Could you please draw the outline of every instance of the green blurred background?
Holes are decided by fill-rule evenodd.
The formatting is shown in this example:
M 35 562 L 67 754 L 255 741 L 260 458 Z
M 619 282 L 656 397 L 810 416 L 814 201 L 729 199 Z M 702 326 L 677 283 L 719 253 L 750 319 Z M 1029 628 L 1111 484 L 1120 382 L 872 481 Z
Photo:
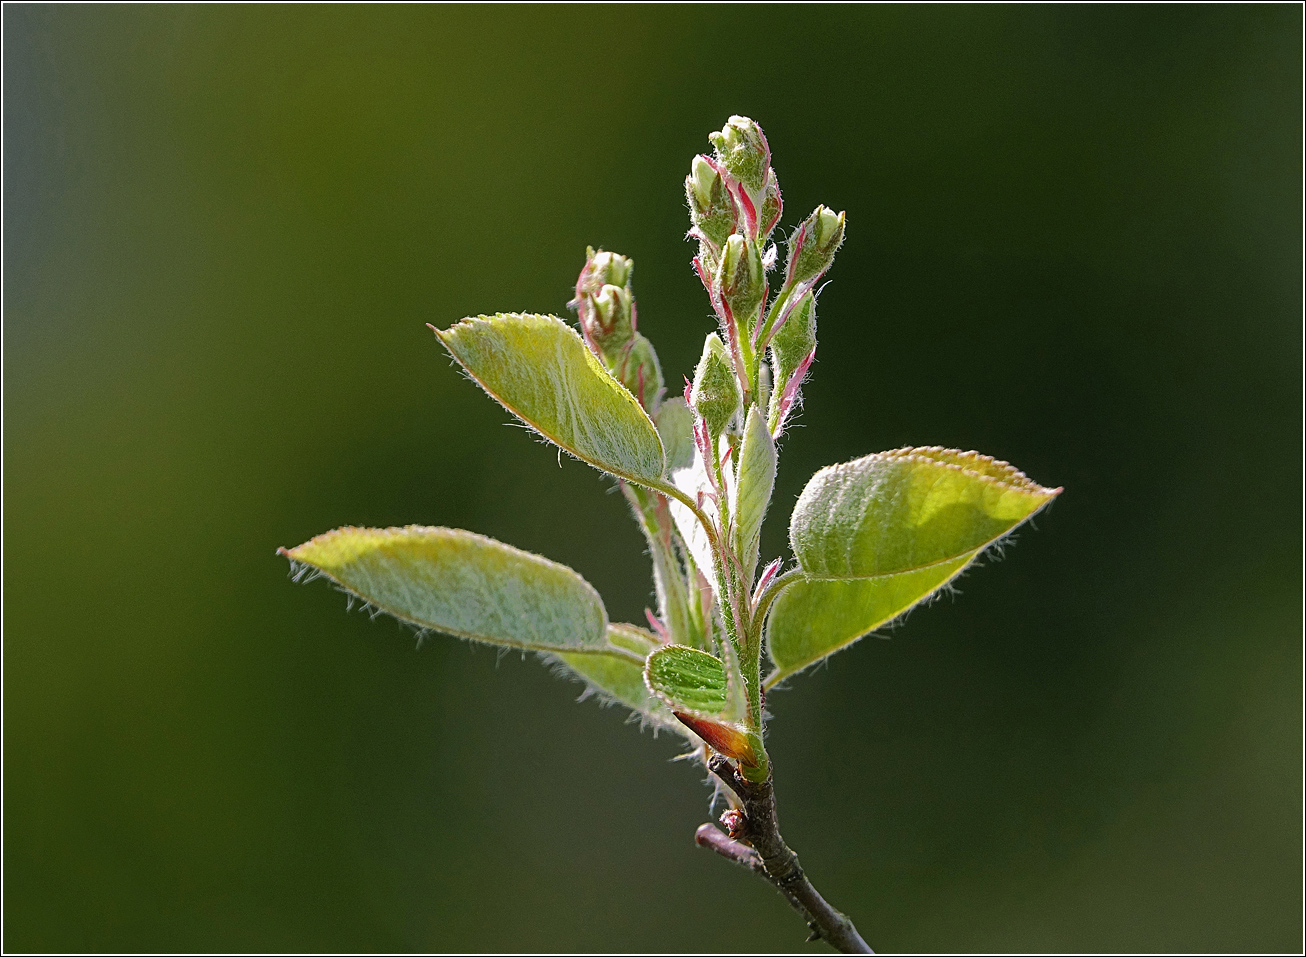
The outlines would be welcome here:
M 1065 494 L 1008 553 L 881 640 L 869 639 L 771 697 L 771 739 L 785 831 L 817 883 L 880 950 L 1297 950 L 1302 946 L 1301 351 L 1301 16 L 1297 5 L 1246 7 L 4 7 L 4 947 L 13 950 L 807 950 L 801 924 L 771 889 L 691 844 L 709 793 L 670 739 L 643 734 L 530 660 L 436 637 L 421 647 L 395 622 L 354 613 L 324 584 L 296 588 L 274 550 L 343 524 L 441 524 L 471 528 L 572 565 L 600 589 L 615 620 L 640 620 L 651 595 L 642 541 L 604 477 L 505 426 L 506 414 L 453 370 L 424 325 L 495 310 L 562 311 L 589 243 L 634 256 L 642 329 L 655 341 L 672 384 L 691 369 L 712 320 L 689 261 L 682 183 L 692 157 L 732 112 L 751 114 L 768 131 L 792 226 L 820 201 L 848 212 L 848 237 L 821 303 L 821 346 L 800 427 L 788 437 L 764 553 L 783 553 L 789 506 L 816 467 L 903 444 L 942 444 L 1004 457 Z

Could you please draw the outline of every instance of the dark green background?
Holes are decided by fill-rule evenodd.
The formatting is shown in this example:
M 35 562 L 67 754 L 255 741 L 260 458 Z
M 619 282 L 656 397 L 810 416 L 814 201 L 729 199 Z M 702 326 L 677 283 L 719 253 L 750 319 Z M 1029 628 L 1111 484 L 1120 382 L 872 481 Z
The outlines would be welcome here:
M 4 947 L 23 950 L 802 949 L 802 924 L 764 884 L 691 845 L 708 791 L 668 738 L 641 734 L 529 660 L 436 637 L 416 652 L 410 631 L 354 613 L 325 585 L 294 587 L 274 549 L 342 524 L 441 524 L 471 528 L 572 565 L 600 589 L 615 620 L 639 620 L 651 596 L 641 539 L 604 477 L 534 442 L 454 370 L 424 326 L 492 310 L 562 311 L 588 242 L 634 256 L 641 321 L 674 384 L 691 368 L 712 320 L 690 263 L 681 185 L 691 158 L 733 111 L 753 115 L 768 131 L 791 225 L 820 201 L 848 212 L 848 238 L 821 302 L 821 347 L 804 415 L 787 440 L 764 553 L 783 551 L 790 505 L 815 467 L 907 443 L 978 448 L 1067 491 L 1007 553 L 883 640 L 868 640 L 772 696 L 771 744 L 786 834 L 818 884 L 880 950 L 1295 950 L 1301 947 L 1301 12 L 1299 7 L 4 7 Z

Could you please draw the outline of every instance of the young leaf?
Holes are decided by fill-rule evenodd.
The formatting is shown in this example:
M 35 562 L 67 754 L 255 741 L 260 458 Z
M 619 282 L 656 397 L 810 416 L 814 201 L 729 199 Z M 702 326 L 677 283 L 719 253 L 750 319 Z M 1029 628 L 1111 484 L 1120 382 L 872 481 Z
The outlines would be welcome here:
M 961 572 L 978 552 L 971 552 L 959 558 L 895 575 L 857 580 L 807 580 L 793 583 L 776 598 L 768 619 L 768 648 L 776 669 L 767 679 L 768 687 L 849 645 L 862 636 L 897 617 L 936 591 Z
M 566 451 L 601 470 L 643 484 L 660 481 L 664 470 L 663 448 L 657 430 L 637 400 L 599 362 L 573 329 L 553 315 L 500 314 L 466 319 L 445 330 L 433 330 L 450 353 L 489 394 L 519 418 Z
M 279 551 L 292 561 L 312 567 L 369 604 L 408 623 L 465 638 L 514 647 L 546 651 L 602 651 L 607 649 L 608 618 L 600 596 L 583 578 L 569 568 L 486 537 L 458 529 L 412 526 L 382 529 L 344 527 L 321 535 L 295 548 Z
M 603 652 L 599 653 L 559 653 L 556 657 L 606 699 L 614 700 L 660 725 L 684 732 L 684 726 L 675 720 L 665 705 L 650 692 L 644 680 L 644 665 L 626 653 Z M 655 636 L 632 624 L 609 624 L 608 629 L 609 644 L 644 658 L 660 645 Z
M 760 531 L 773 490 L 777 459 L 775 446 L 767 426 L 766 415 L 755 405 L 749 409 L 739 458 L 735 510 L 737 540 L 745 571 L 750 580 L 756 565 Z
M 1034 514 L 1062 491 L 1041 487 L 1007 464 L 977 453 L 933 448 L 901 448 L 818 470 L 801 494 L 791 517 L 790 537 L 793 550 L 805 574 L 814 579 L 856 579 L 889 575 L 942 563 L 982 549 Z
M 741 703 L 737 690 L 731 687 L 724 661 L 708 653 L 684 646 L 671 645 L 662 647 L 650 655 L 645 665 L 644 676 L 649 689 L 669 706 L 675 717 L 720 753 L 754 768 L 765 761 L 760 739 L 737 722 L 735 712 Z
M 649 689 L 673 709 L 708 716 L 717 716 L 726 711 L 730 699 L 726 672 L 723 662 L 715 656 L 703 651 L 683 646 L 671 645 L 659 649 L 650 655 L 645 665 L 645 677 Z

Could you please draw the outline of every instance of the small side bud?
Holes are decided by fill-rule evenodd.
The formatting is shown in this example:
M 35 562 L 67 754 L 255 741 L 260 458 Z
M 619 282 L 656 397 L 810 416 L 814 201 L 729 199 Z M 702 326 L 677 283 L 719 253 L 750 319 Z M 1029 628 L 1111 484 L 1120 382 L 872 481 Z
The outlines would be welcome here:
M 760 127 L 748 117 L 733 115 L 723 129 L 708 136 L 716 150 L 717 158 L 725 167 L 751 194 L 760 195 L 765 187 L 771 164 L 771 157 L 768 143 Z
M 719 820 L 726 828 L 729 836 L 733 839 L 739 839 L 745 835 L 747 819 L 742 810 L 732 808 L 725 811 L 721 814 Z
M 762 256 L 757 244 L 737 233 L 730 236 L 722 249 L 721 257 L 714 283 L 716 295 L 729 307 L 732 316 L 740 323 L 744 334 L 751 334 L 753 318 L 761 306 L 767 294 L 767 284 Z
M 706 425 L 709 433 L 714 439 L 724 431 L 734 416 L 740 404 L 740 394 L 738 381 L 722 341 L 716 334 L 707 335 L 702 356 L 696 370 L 693 384 L 690 391 L 690 402 Z
M 846 213 L 836 213 L 822 205 L 817 208 L 801 225 L 790 241 L 787 275 L 788 284 L 813 283 L 828 270 L 844 238 Z

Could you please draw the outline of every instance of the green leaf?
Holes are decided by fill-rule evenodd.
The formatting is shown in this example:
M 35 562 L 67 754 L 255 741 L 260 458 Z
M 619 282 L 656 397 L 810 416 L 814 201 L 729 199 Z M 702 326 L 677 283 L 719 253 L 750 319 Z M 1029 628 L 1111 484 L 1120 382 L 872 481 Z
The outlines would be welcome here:
M 933 593 L 961 572 L 978 552 L 971 552 L 959 558 L 917 570 L 876 578 L 838 581 L 816 580 L 799 581 L 789 586 L 776 598 L 768 619 L 768 647 L 776 669 L 767 679 L 768 687 L 849 645 L 864 635 L 896 618 Z
M 649 689 L 670 707 L 676 718 L 716 750 L 751 767 L 765 766 L 765 753 L 759 736 L 738 722 L 743 704 L 741 692 L 742 679 L 729 680 L 725 662 L 709 653 L 685 646 L 669 645 L 654 651 L 645 663 L 644 676 Z
M 321 535 L 295 548 L 279 552 L 293 561 L 317 570 L 379 610 L 411 624 L 465 638 L 514 647 L 547 651 L 602 651 L 607 649 L 608 617 L 600 596 L 583 578 L 569 568 L 486 537 L 458 529 L 412 526 L 382 529 L 344 527 Z
M 645 683 L 643 659 L 660 645 L 655 636 L 636 626 L 627 624 L 609 624 L 608 629 L 608 642 L 627 653 L 560 653 L 555 656 L 581 678 L 604 699 L 615 701 L 661 725 L 669 727 L 683 733 L 686 729 L 650 691 Z
M 707 716 L 717 716 L 723 714 L 731 704 L 725 665 L 719 658 L 704 651 L 679 645 L 663 646 L 650 655 L 645 665 L 645 676 L 649 689 L 674 710 Z
M 692 431 L 694 420 L 694 414 L 682 397 L 676 397 L 664 401 L 656 415 L 656 426 L 665 450 L 666 468 L 668 473 L 692 465 L 696 452 Z
M 634 396 L 604 369 L 576 332 L 556 316 L 501 314 L 466 319 L 445 330 L 433 330 L 451 354 L 492 397 L 530 426 L 569 453 L 603 471 L 646 485 L 661 480 L 664 469 L 663 448 L 656 429 Z
M 713 548 L 706 532 L 692 511 L 675 498 L 668 498 L 668 505 L 675 525 L 694 563 L 707 581 L 715 594 L 719 591 L 716 578 Z M 689 466 L 676 469 L 669 475 L 672 483 L 691 499 L 697 499 L 700 493 L 706 494 L 701 508 L 715 522 L 720 520 L 714 502 L 706 496 L 711 487 L 701 456 L 693 455 Z
M 793 551 L 807 577 L 817 579 L 871 578 L 922 568 L 977 551 L 1013 529 L 1053 499 L 1062 490 L 1043 488 L 1004 462 L 974 453 L 930 447 L 901 449 L 872 455 L 817 471 L 800 496 L 791 517 L 790 538 Z
M 757 562 L 760 531 L 772 494 L 776 472 L 777 457 L 774 442 L 767 427 L 766 416 L 755 404 L 749 410 L 739 457 L 735 511 L 735 528 L 739 553 L 750 581 Z

